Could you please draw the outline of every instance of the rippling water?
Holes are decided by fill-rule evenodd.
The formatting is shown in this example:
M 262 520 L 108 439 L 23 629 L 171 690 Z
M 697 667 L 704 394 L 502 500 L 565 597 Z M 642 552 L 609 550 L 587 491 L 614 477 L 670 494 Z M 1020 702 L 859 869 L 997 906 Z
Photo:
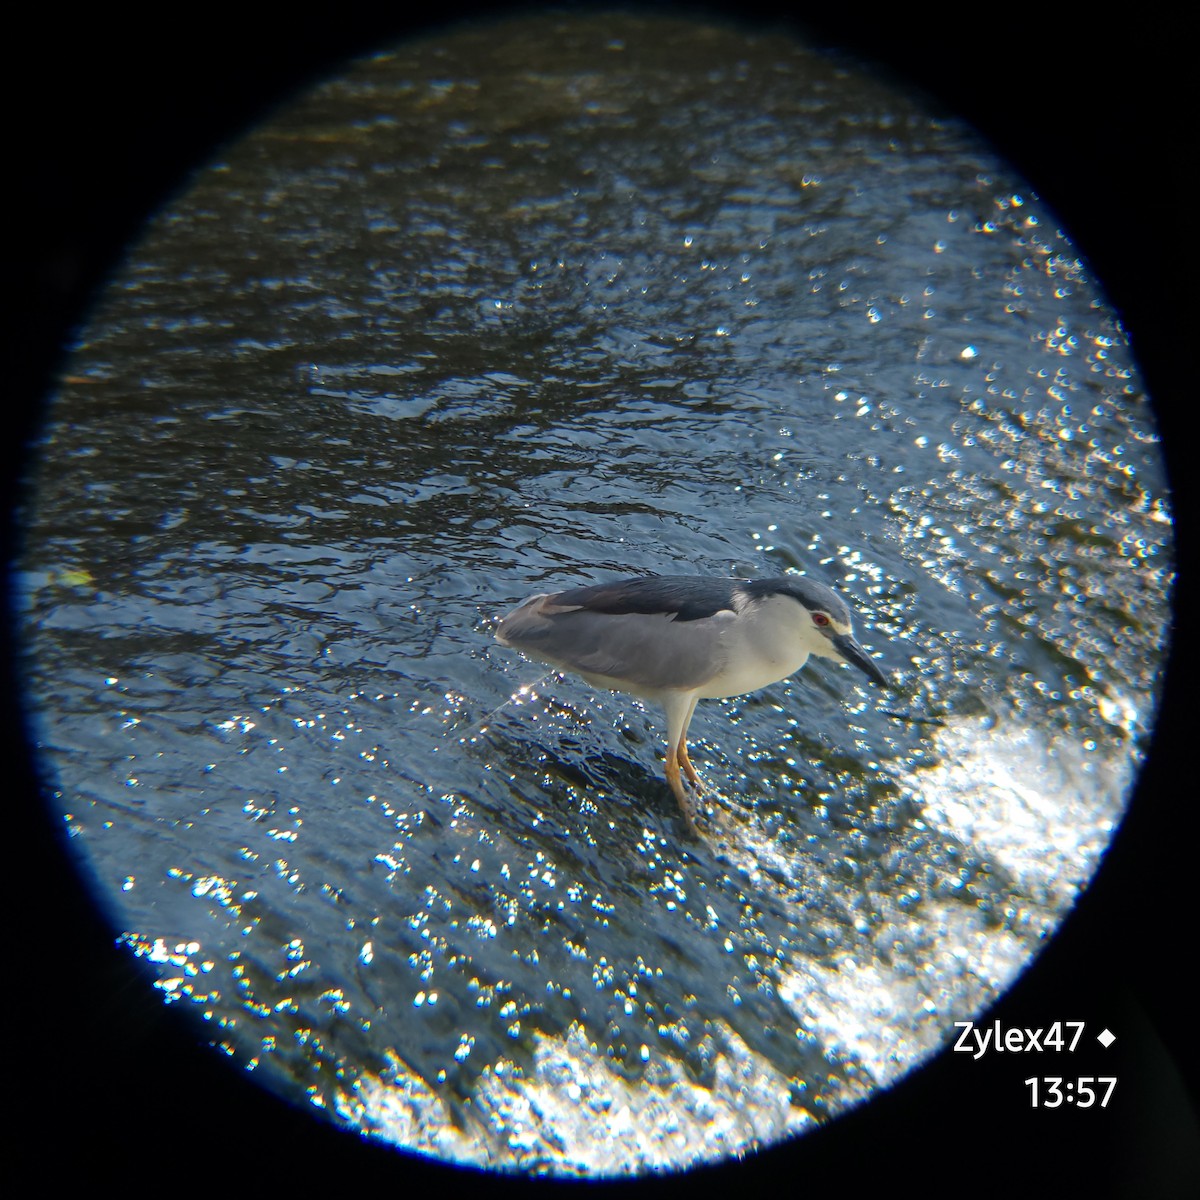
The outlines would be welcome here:
M 1153 721 L 1172 574 L 1170 516 L 1154 427 L 1126 338 L 1087 267 L 1040 201 L 961 124 L 793 42 L 674 21 L 527 18 L 488 30 L 463 30 L 364 61 L 272 119 L 202 171 L 145 233 L 80 334 L 45 430 L 29 494 L 22 573 L 29 704 L 52 797 L 131 952 L 155 964 L 164 1001 L 199 1010 L 216 1043 L 282 1093 L 366 1134 L 453 1160 L 564 1173 L 610 1173 L 711 1160 L 799 1132 L 848 1108 L 921 1061 L 1007 986 L 1088 882 L 1120 817 Z M 858 633 L 900 684 L 890 697 L 823 662 L 753 696 L 702 705 L 692 726 L 696 762 L 714 790 L 707 838 L 690 840 L 662 777 L 661 715 L 531 665 L 492 642 L 492 620 L 530 592 L 630 573 L 778 574 L 790 569 L 836 586 L 859 614 Z

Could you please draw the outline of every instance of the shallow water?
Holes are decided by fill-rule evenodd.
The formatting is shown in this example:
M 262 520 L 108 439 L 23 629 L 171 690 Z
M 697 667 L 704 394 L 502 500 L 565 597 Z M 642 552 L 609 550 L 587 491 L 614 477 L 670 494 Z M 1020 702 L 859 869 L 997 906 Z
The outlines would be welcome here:
M 1051 213 L 960 124 L 796 44 L 679 22 L 527 19 L 490 31 L 461 31 L 364 62 L 246 137 L 158 217 L 81 332 L 41 444 L 21 563 L 30 704 L 53 797 L 130 950 L 156 964 L 164 999 L 202 1012 L 215 1041 L 282 1093 L 364 1133 L 457 1160 L 564 1173 L 641 1170 L 725 1156 L 825 1121 L 912 1067 L 1001 992 L 1064 915 L 1104 854 L 1152 727 L 1172 571 L 1170 511 L 1148 402 L 1120 326 Z M 628 573 L 774 574 L 797 569 L 836 587 L 858 613 L 858 634 L 899 682 L 898 696 L 823 662 L 754 696 L 702 705 L 692 726 L 695 761 L 714 790 L 706 839 L 689 840 L 661 774 L 660 715 L 526 663 L 491 641 L 491 620 L 531 592 Z

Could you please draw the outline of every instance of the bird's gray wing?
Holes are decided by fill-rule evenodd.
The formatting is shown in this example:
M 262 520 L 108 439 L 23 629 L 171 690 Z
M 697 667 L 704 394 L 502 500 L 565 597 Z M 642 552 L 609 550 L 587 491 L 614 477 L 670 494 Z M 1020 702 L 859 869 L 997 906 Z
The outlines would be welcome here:
M 724 609 L 709 617 L 677 622 L 673 613 L 625 611 L 621 612 L 563 604 L 589 588 L 531 599 L 503 618 L 497 630 L 498 639 L 535 659 L 582 675 L 597 684 L 638 694 L 698 688 L 725 665 L 721 632 L 734 613 Z

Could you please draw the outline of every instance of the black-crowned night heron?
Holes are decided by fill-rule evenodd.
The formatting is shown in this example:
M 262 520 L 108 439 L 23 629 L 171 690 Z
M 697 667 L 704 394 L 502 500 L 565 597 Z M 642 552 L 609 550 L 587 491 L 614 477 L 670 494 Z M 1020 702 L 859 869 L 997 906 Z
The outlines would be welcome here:
M 680 772 L 699 790 L 700 780 L 687 755 L 686 734 L 698 700 L 742 695 L 792 675 L 814 654 L 856 667 L 885 687 L 888 678 L 854 638 L 850 609 L 829 587 L 797 575 L 754 580 L 693 577 L 639 577 L 533 596 L 503 617 L 494 632 L 498 641 L 555 668 L 576 673 L 591 684 L 655 702 L 665 709 L 669 729 L 665 774 L 690 826 L 693 815 Z

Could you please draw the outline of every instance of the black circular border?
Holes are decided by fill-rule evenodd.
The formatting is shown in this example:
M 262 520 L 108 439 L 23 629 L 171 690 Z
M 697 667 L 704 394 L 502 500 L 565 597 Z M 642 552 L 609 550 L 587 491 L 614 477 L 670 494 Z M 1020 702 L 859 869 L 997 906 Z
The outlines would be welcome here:
M 1082 5 L 976 9 L 900 6 L 816 13 L 747 4 L 624 6 L 775 26 L 877 62 L 900 82 L 916 85 L 971 122 L 1060 215 L 1124 322 L 1155 405 L 1174 497 L 1179 565 L 1171 656 L 1155 740 L 1127 818 L 1092 885 L 1044 951 L 987 1018 L 1037 1028 L 1057 1019 L 1109 1025 L 1120 1036 L 1102 1063 L 1121 1080 L 1111 1112 L 1052 1115 L 1028 1107 L 1024 1062 L 946 1054 L 818 1133 L 737 1162 L 622 1186 L 657 1193 L 707 1186 L 834 1187 L 848 1194 L 883 1183 L 899 1194 L 959 1184 L 976 1196 L 1025 1192 L 1157 1197 L 1200 1193 L 1200 1133 L 1188 998 L 1195 939 L 1188 883 L 1198 827 L 1184 663 L 1197 661 L 1185 615 L 1193 612 L 1193 508 L 1187 375 L 1196 262 L 1190 194 L 1195 127 L 1185 37 L 1149 6 L 1108 17 Z M 50 9 L 35 14 L 10 53 L 24 60 L 5 80 L 16 137 L 8 188 L 16 202 L 7 267 L 9 435 L 5 440 L 5 563 L 17 548 L 12 513 L 25 441 L 35 430 L 65 342 L 144 221 L 223 143 L 338 62 L 434 26 L 353 4 L 270 20 L 213 8 L 140 19 L 94 8 L 62 20 Z M 10 907 L 10 1039 L 21 1052 L 9 1077 L 16 1166 L 61 1180 L 137 1182 L 171 1170 L 215 1181 L 252 1168 L 277 1185 L 311 1185 L 331 1174 L 359 1189 L 374 1183 L 529 1190 L 529 1181 L 468 1173 L 359 1141 L 278 1101 L 222 1062 L 192 1026 L 164 1007 L 104 921 L 74 870 L 38 790 L 13 675 L 11 622 L 6 622 L 3 694 L 10 854 L 20 871 Z M 456 2 L 436 13 L 438 23 L 504 12 L 500 6 Z M 1036 1064 L 1036 1073 L 1069 1074 L 1062 1060 Z M 69 981 L 91 979 L 82 1008 Z

